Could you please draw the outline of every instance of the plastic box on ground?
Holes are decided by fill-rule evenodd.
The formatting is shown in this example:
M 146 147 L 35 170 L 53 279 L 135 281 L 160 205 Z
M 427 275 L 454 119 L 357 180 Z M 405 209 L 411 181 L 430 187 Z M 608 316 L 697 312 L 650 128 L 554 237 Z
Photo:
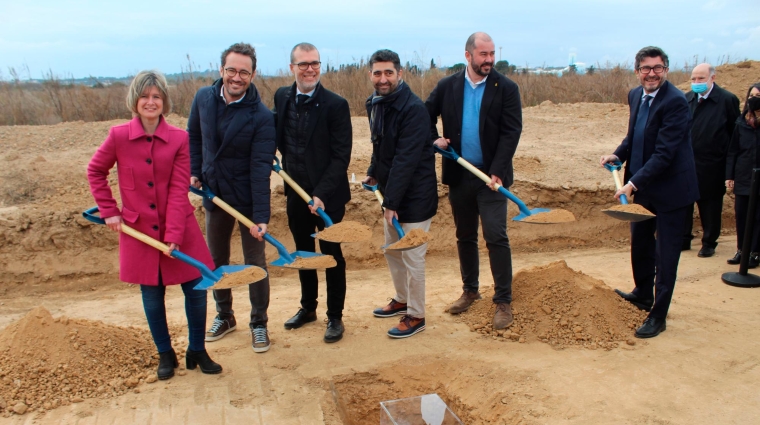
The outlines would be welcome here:
M 436 394 L 428 394 L 420 396 L 381 402 L 381 416 L 380 425 L 463 425 L 462 421 L 451 411 L 443 400 Z

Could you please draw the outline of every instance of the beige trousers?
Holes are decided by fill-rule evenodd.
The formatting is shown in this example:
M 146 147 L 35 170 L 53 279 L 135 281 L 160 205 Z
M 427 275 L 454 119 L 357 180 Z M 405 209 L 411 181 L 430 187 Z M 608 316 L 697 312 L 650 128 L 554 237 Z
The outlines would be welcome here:
M 384 255 L 388 264 L 392 279 L 396 292 L 394 299 L 399 302 L 407 304 L 407 314 L 416 318 L 425 318 L 425 257 L 428 245 L 427 243 L 419 247 L 405 251 L 396 251 L 386 250 Z M 421 229 L 428 232 L 432 218 L 423 222 L 413 223 L 401 223 L 402 230 L 406 233 L 413 229 Z M 384 221 L 385 245 L 398 241 L 398 235 L 394 227 Z

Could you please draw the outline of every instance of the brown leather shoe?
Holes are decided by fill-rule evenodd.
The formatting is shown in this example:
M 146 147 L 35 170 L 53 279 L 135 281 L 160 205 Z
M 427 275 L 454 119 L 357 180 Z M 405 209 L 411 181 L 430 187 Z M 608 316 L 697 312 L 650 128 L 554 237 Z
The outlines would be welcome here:
M 458 314 L 465 311 L 472 305 L 474 301 L 479 300 L 482 298 L 479 292 L 464 291 L 460 298 L 451 304 L 451 305 L 445 310 L 451 314 Z
M 513 322 L 513 316 L 510 304 L 506 303 L 496 303 L 496 309 L 494 317 L 492 326 L 494 330 L 507 329 Z

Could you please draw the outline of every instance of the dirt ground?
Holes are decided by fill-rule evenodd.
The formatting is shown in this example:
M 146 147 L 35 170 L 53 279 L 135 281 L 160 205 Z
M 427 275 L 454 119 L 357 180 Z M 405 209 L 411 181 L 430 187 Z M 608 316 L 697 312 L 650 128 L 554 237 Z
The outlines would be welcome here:
M 600 213 L 615 204 L 612 175 L 596 164 L 600 155 L 613 151 L 626 131 L 628 111 L 624 104 L 545 104 L 524 110 L 524 130 L 515 160 L 516 184 L 510 189 L 532 208 L 566 209 L 575 215 L 576 222 L 552 225 L 509 222 L 515 277 L 515 326 L 505 333 L 490 330 L 492 284 L 484 243 L 481 252 L 481 290 L 485 297 L 458 318 L 443 311 L 462 292 L 446 186 L 439 185 L 440 209 L 432 224 L 427 269 L 427 330 L 411 338 L 393 341 L 384 334 L 397 319 L 376 319 L 370 312 L 394 295 L 382 252 L 382 226 L 379 206 L 373 195 L 355 184 L 345 218 L 371 227 L 370 242 L 346 244 L 348 288 L 344 318 L 346 334 L 338 344 L 323 344 L 325 296 L 319 295 L 318 321 L 288 332 L 281 325 L 299 308 L 300 288 L 296 271 L 271 267 L 270 352 L 255 354 L 244 323 L 248 312 L 244 289 L 234 288 L 239 329 L 206 349 L 225 369 L 220 376 L 181 369 L 170 381 L 151 382 L 156 369 L 138 288 L 118 282 L 117 236 L 81 218 L 81 211 L 94 205 L 84 177 L 87 162 L 114 122 L 0 128 L 0 364 L 0 424 L 244 423 L 249 424 L 377 424 L 380 420 L 379 402 L 436 392 L 466 424 L 631 424 L 754 423 L 760 415 L 760 342 L 760 331 L 753 327 L 760 319 L 760 292 L 726 286 L 719 275 L 737 269 L 724 263 L 735 251 L 733 200 L 727 195 L 724 210 L 724 232 L 714 258 L 697 258 L 699 231 L 692 250 L 683 253 L 667 331 L 653 340 L 632 339 L 633 329 L 644 315 L 617 299 L 611 288 L 631 289 L 628 225 Z M 349 173 L 362 180 L 371 152 L 366 118 L 354 118 L 354 146 Z M 167 292 L 167 310 L 176 348 L 181 352 L 187 347 L 182 294 L 178 287 Z M 280 179 L 273 175 L 271 233 L 292 251 Z M 738 74 L 730 82 L 744 91 L 760 69 L 755 61 Z M 191 194 L 200 223 L 204 217 L 198 198 Z M 233 262 L 241 260 L 239 242 L 233 241 Z M 186 119 L 172 115 L 168 121 L 183 127 Z M 268 246 L 268 260 L 276 260 L 277 250 Z M 214 316 L 213 298 L 209 295 L 209 322 Z M 511 203 L 509 217 L 518 213 Z

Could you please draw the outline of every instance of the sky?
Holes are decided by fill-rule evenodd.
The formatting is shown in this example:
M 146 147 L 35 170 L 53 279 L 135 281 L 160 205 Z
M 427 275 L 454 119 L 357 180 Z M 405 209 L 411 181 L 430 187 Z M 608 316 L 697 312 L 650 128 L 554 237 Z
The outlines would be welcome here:
M 428 67 L 432 58 L 439 67 L 464 62 L 464 43 L 475 30 L 488 32 L 496 44 L 496 57 L 518 66 L 566 66 L 572 53 L 585 66 L 610 63 L 632 66 L 635 53 L 644 45 L 660 46 L 670 57 L 672 69 L 706 59 L 714 63 L 760 58 L 760 18 L 755 0 L 673 0 L 647 1 L 611 0 L 542 0 L 475 2 L 462 1 L 390 0 L 368 2 L 359 0 L 220 1 L 190 0 L 175 2 L 134 0 L 121 2 L 78 0 L 40 0 L 28 2 L 0 0 L 0 79 L 8 80 L 13 68 L 21 78 L 40 78 L 51 72 L 60 78 L 124 77 L 148 68 L 174 73 L 189 69 L 219 69 L 221 52 L 235 42 L 248 42 L 257 49 L 258 73 L 271 76 L 287 70 L 291 46 L 304 41 L 317 45 L 323 62 L 334 66 L 357 61 L 384 47 L 396 51 L 403 61 Z

